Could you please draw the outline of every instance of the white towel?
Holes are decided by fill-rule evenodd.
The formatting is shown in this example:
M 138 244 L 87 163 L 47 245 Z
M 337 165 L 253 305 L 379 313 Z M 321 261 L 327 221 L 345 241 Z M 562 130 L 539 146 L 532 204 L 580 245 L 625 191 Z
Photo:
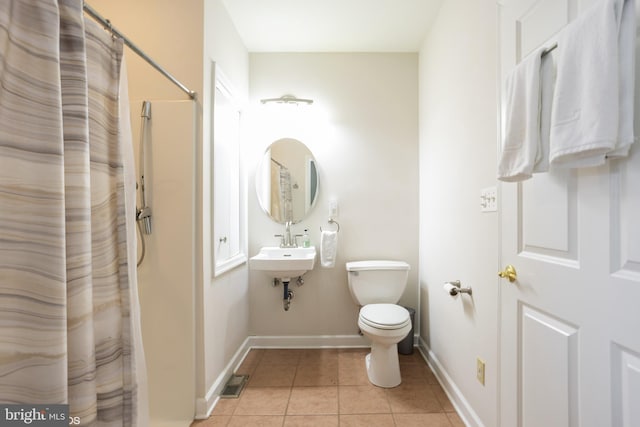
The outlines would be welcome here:
M 543 171 L 535 169 L 542 159 L 542 150 L 540 144 L 541 79 L 540 75 L 541 63 L 541 56 L 544 49 L 540 48 L 528 56 L 512 70 L 505 82 L 505 129 L 501 155 L 498 167 L 498 179 L 509 182 L 520 181 L 531 178 L 533 172 Z
M 565 28 L 558 38 L 557 77 L 552 112 L 550 143 L 550 164 L 568 167 L 589 167 L 603 164 L 607 155 L 624 156 L 628 151 L 629 145 L 634 141 L 633 130 L 633 109 L 635 46 L 635 9 L 634 0 L 600 0 Z
M 534 173 L 545 172 L 549 170 L 550 129 L 551 125 L 551 114 L 552 104 L 555 86 L 556 74 L 556 67 L 553 52 L 542 57 L 540 76 L 541 84 L 540 99 L 540 133 L 539 154 L 533 171 Z
M 327 231 L 323 230 L 321 233 L 320 250 L 321 266 L 327 268 L 333 268 L 335 265 L 335 260 L 337 251 L 338 231 Z
M 607 157 L 627 157 L 631 145 L 636 139 L 634 132 L 634 114 L 635 77 L 636 29 L 637 25 L 636 18 L 635 0 L 618 0 L 616 9 L 617 17 L 617 21 L 619 28 L 619 59 L 620 63 L 619 100 L 620 109 L 619 114 L 619 123 L 618 140 L 615 150 L 607 154 Z

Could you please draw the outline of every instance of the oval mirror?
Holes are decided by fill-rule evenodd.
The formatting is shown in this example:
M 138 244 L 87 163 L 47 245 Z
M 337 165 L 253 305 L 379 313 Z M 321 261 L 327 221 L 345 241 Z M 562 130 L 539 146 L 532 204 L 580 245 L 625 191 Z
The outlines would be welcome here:
M 314 205 L 318 197 L 319 179 L 315 160 L 310 150 L 299 140 L 288 138 L 283 138 L 272 143 L 265 152 L 256 172 L 256 187 L 258 200 L 263 210 L 275 221 L 282 224 L 288 221 L 296 223 L 304 219 Z

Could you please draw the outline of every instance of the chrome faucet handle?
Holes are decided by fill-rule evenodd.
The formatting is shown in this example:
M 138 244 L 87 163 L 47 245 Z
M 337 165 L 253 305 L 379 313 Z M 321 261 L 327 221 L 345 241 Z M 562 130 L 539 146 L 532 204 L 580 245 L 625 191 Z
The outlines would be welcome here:
M 285 236 L 282 234 L 275 234 L 274 237 L 280 237 L 281 241 L 280 242 L 280 247 L 285 247 Z
M 298 247 L 298 238 L 303 237 L 303 234 L 296 234 L 292 237 L 294 237 L 291 243 L 294 247 Z
M 293 245 L 291 233 L 291 221 L 286 221 L 285 223 L 285 227 L 283 240 L 282 247 L 292 247 Z

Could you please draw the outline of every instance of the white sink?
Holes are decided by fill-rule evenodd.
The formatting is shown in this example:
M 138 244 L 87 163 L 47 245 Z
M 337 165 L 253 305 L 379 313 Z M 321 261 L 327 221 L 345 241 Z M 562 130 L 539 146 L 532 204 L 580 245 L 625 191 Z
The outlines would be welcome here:
M 261 270 L 273 277 L 285 281 L 302 275 L 308 271 L 313 269 L 315 263 L 316 253 L 315 247 L 310 247 L 306 248 L 300 247 L 292 248 L 270 247 L 263 247 L 258 254 L 250 258 L 250 268 L 253 270 Z

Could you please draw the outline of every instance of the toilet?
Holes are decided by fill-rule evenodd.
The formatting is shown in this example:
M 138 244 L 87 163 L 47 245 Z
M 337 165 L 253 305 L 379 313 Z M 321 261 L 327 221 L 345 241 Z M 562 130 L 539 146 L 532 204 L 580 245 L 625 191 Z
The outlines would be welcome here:
M 346 263 L 349 289 L 355 302 L 362 306 L 359 314 L 358 325 L 362 333 L 371 340 L 371 351 L 366 357 L 366 368 L 370 382 L 378 387 L 390 388 L 400 385 L 401 379 L 397 348 L 397 344 L 406 337 L 411 330 L 410 314 L 406 309 L 396 304 L 401 297 L 406 286 L 410 267 L 405 261 L 372 260 L 350 262 Z

